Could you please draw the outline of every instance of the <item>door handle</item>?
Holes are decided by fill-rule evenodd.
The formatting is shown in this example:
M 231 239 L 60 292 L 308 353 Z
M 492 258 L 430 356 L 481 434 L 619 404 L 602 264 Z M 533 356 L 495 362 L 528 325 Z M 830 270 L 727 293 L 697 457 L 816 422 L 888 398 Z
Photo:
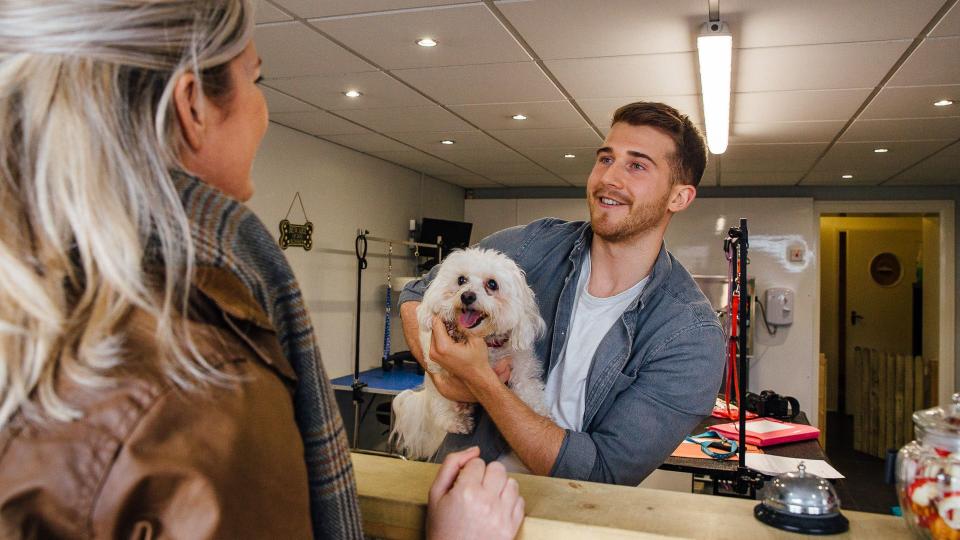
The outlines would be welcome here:
M 851 325 L 856 325 L 859 320 L 863 320 L 864 318 L 863 316 L 858 314 L 854 309 L 851 313 Z

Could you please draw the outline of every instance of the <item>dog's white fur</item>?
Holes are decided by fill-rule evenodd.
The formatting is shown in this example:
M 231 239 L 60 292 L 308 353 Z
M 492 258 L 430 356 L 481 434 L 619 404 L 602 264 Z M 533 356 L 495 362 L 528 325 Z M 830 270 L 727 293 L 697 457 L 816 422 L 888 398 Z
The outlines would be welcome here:
M 502 346 L 488 348 L 491 366 L 504 356 L 512 357 L 512 371 L 508 382 L 512 391 L 537 413 L 546 415 L 548 411 L 544 401 L 544 385 L 541 379 L 542 369 L 533 352 L 534 342 L 545 328 L 532 291 L 526 283 L 523 272 L 510 258 L 495 250 L 471 248 L 451 253 L 443 262 L 417 310 L 421 344 L 427 369 L 434 374 L 443 369 L 429 358 L 433 319 L 436 314 L 447 324 L 448 331 L 455 340 L 462 341 L 468 335 L 484 337 L 488 345 L 502 342 Z M 474 429 L 473 405 L 454 402 L 443 397 L 436 388 L 430 376 L 425 376 L 423 389 L 404 391 L 394 399 L 395 424 L 391 437 L 406 456 L 415 459 L 425 459 L 434 455 L 447 433 L 470 433 Z M 485 317 L 473 328 L 463 328 L 461 313 L 471 308 Z M 476 299 L 469 307 L 464 304 L 464 294 L 475 293 Z M 490 280 L 496 281 L 496 289 L 490 287 Z

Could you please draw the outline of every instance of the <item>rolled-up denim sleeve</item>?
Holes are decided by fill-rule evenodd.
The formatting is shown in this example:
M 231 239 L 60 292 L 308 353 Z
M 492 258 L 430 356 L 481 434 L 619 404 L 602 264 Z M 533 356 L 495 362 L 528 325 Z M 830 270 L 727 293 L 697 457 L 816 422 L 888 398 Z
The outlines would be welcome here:
M 589 432 L 567 431 L 550 476 L 635 486 L 661 464 L 712 409 L 721 380 L 724 355 L 724 336 L 718 324 L 708 324 L 684 329 L 660 348 L 632 376 L 618 372 L 610 395 L 615 399 L 603 417 L 594 421 Z

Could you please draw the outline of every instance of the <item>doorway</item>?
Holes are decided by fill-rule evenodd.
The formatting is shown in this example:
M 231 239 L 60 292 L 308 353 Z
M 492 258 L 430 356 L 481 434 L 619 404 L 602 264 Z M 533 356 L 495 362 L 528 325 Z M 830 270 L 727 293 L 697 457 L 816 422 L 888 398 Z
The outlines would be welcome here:
M 849 494 L 861 510 L 887 512 L 896 502 L 891 488 L 881 484 L 887 449 L 897 449 L 912 438 L 911 412 L 937 402 L 940 343 L 940 313 L 941 221 L 938 214 L 820 213 L 820 253 L 821 269 L 820 352 L 827 358 L 826 380 L 821 382 L 821 391 L 826 393 L 826 449 L 830 458 L 849 475 Z M 914 408 L 914 364 L 928 370 L 916 380 L 925 384 Z

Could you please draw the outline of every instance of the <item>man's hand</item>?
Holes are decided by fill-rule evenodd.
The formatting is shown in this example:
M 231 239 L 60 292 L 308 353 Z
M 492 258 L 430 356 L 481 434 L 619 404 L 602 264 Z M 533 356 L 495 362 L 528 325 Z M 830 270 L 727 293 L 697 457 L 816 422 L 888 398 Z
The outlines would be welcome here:
M 429 355 L 430 359 L 458 378 L 467 383 L 478 378 L 493 374 L 489 363 L 487 346 L 483 339 L 475 336 L 468 336 L 466 343 L 457 343 L 448 334 L 444 324 L 439 317 L 434 317 L 432 329 L 431 343 Z
M 479 401 L 476 397 L 460 379 L 448 372 L 445 371 L 440 373 L 430 374 L 436 387 L 440 394 L 449 400 L 466 403 L 474 403 Z M 506 356 L 497 361 L 492 368 L 500 381 L 504 384 L 508 382 L 512 372 L 512 357 Z
M 515 537 L 524 517 L 524 500 L 520 496 L 517 481 L 507 477 L 504 467 L 496 461 L 487 465 L 478 457 L 479 449 L 474 447 L 467 450 L 449 454 L 445 459 L 429 492 L 427 522 L 427 539 L 511 539 Z

